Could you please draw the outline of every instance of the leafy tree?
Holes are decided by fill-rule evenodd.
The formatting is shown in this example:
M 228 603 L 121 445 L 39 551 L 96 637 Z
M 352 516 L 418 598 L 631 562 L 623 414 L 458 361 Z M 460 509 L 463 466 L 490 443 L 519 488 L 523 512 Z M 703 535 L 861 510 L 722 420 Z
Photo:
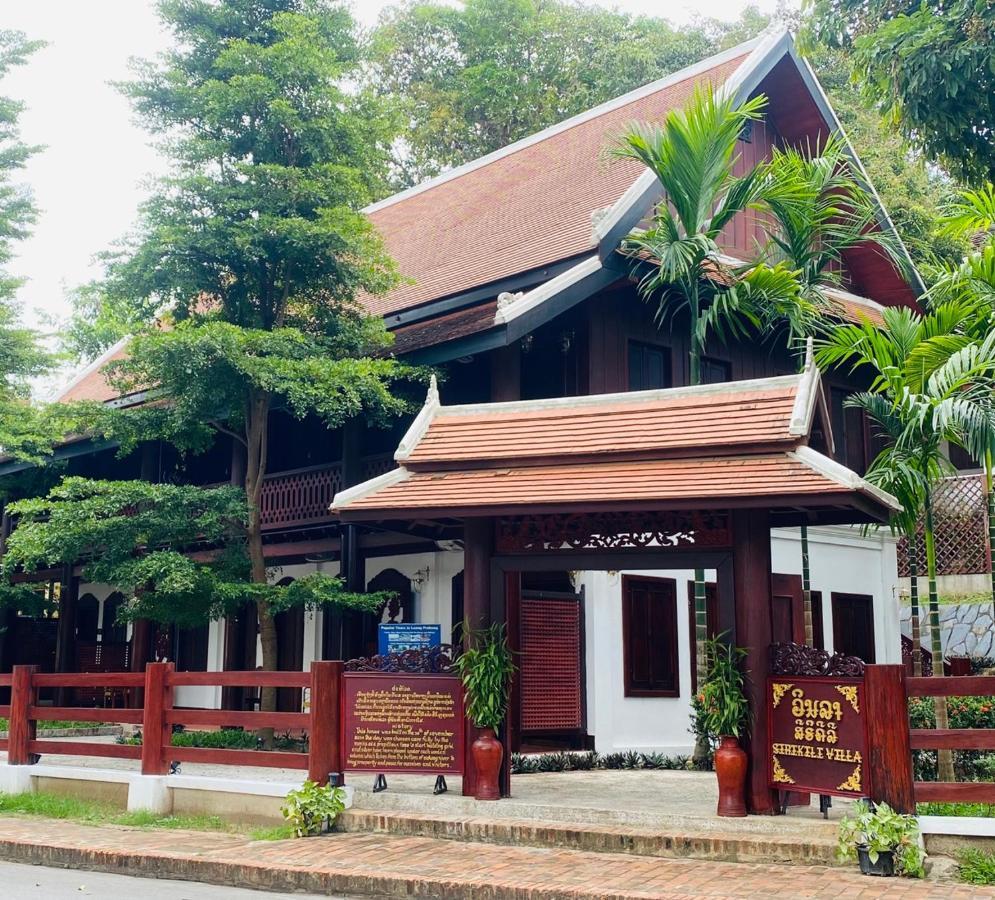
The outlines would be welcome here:
M 262 544 L 260 498 L 267 467 L 271 412 L 279 408 L 299 417 L 314 413 L 332 427 L 358 415 L 383 420 L 408 409 L 408 402 L 390 393 L 395 382 L 413 373 L 388 356 L 389 338 L 380 320 L 366 316 L 358 298 L 388 289 L 398 277 L 374 230 L 360 210 L 380 188 L 386 165 L 390 121 L 367 97 L 348 93 L 341 84 L 356 77 L 357 53 L 352 19 L 340 5 L 320 0 L 163 0 L 158 9 L 177 46 L 156 62 L 140 66 L 136 79 L 122 86 L 142 119 L 173 157 L 174 169 L 144 206 L 138 230 L 109 262 L 100 305 L 107 322 L 144 322 L 110 376 L 121 391 L 148 390 L 155 401 L 128 412 L 100 411 L 93 428 L 120 441 L 125 451 L 140 440 L 164 438 L 185 449 L 203 449 L 218 432 L 228 435 L 245 451 L 246 552 L 251 595 L 256 597 L 264 669 L 277 668 L 277 636 L 273 613 L 282 595 L 268 587 Z M 263 692 L 263 708 L 273 708 L 275 692 Z
M 698 91 L 683 109 L 670 111 L 663 125 L 637 124 L 624 134 L 615 155 L 640 161 L 658 177 L 667 200 L 656 205 L 649 229 L 632 231 L 623 244 L 623 252 L 630 255 L 639 278 L 639 292 L 646 301 L 656 304 L 658 323 L 680 316 L 688 325 L 690 384 L 701 384 L 701 360 L 710 336 L 743 335 L 752 327 L 764 331 L 775 318 L 787 322 L 789 330 L 799 334 L 809 313 L 794 270 L 780 263 L 772 267 L 762 262 L 733 270 L 725 261 L 716 240 L 731 218 L 772 198 L 774 184 L 765 166 L 755 167 L 741 176 L 733 175 L 738 139 L 745 122 L 758 119 L 767 99 L 761 95 L 737 107 L 728 99 L 719 99 L 708 89 Z M 706 674 L 707 608 L 703 569 L 695 570 L 695 610 L 698 684 L 704 684 Z M 700 740 L 694 755 L 701 758 L 708 750 Z
M 234 487 L 203 488 L 141 481 L 96 481 L 71 476 L 41 497 L 16 501 L 9 509 L 20 521 L 6 543 L 0 600 L 24 609 L 41 599 L 31 584 L 11 582 L 11 575 L 82 562 L 82 577 L 89 582 L 113 584 L 129 598 L 119 613 L 126 619 L 146 618 L 187 627 L 233 613 L 246 603 L 263 599 L 272 613 L 297 604 L 317 606 L 327 602 L 371 610 L 386 599 L 382 594 L 348 594 L 341 590 L 340 580 L 315 573 L 285 586 L 256 585 L 248 579 L 245 551 L 247 510 L 244 492 Z
M 706 23 L 677 30 L 663 19 L 629 15 L 616 10 L 555 0 L 469 0 L 458 7 L 435 0 L 416 0 L 386 10 L 370 39 L 370 63 L 364 83 L 381 96 L 397 100 L 408 124 L 404 140 L 396 147 L 397 184 L 404 187 L 492 151 L 709 55 L 714 49 L 714 29 Z
M 914 534 L 914 521 L 922 514 L 926 553 L 933 674 L 944 674 L 936 580 L 937 569 L 932 497 L 936 484 L 952 469 L 945 452 L 946 442 L 967 446 L 991 441 L 995 430 L 995 412 L 991 396 L 995 383 L 995 332 L 990 332 L 981 342 L 962 338 L 963 322 L 972 316 L 971 309 L 949 303 L 923 316 L 907 309 L 889 308 L 883 312 L 884 328 L 866 322 L 836 327 L 828 334 L 819 353 L 820 363 L 831 366 L 844 365 L 869 371 L 873 378 L 871 389 L 854 395 L 846 402 L 865 411 L 888 441 L 866 474 L 868 480 L 894 493 L 905 506 L 900 525 Z M 940 751 L 940 780 L 954 781 L 951 751 Z M 946 699 L 936 698 L 937 728 L 947 728 Z
M 30 192 L 19 180 L 25 164 L 39 148 L 25 144 L 20 135 L 19 120 L 25 105 L 12 98 L 0 95 L 0 444 L 4 453 L 28 459 L 40 459 L 48 452 L 55 437 L 56 423 L 32 408 L 29 403 L 30 381 L 51 367 L 52 357 L 40 346 L 37 334 L 22 323 L 16 294 L 22 282 L 8 273 L 7 267 L 14 255 L 17 243 L 27 237 L 36 218 L 36 211 Z M 28 40 L 21 32 L 0 30 L 0 80 L 16 67 L 24 64 L 42 43 Z
M 954 174 L 968 181 L 993 179 L 995 165 L 995 6 L 970 0 L 913 0 L 898 3 L 890 0 L 815 0 L 806 23 L 810 37 L 834 47 L 853 47 L 856 69 L 868 95 L 914 145 L 930 158 L 942 163 Z

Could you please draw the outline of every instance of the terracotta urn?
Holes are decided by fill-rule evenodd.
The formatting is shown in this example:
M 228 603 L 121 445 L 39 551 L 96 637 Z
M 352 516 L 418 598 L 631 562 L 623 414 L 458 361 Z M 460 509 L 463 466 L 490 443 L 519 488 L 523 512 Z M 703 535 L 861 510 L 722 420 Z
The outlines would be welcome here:
M 474 797 L 478 800 L 500 800 L 500 791 L 499 780 L 504 751 L 503 746 L 496 736 L 494 729 L 485 727 L 472 745 L 472 752 L 477 774 L 476 787 Z
M 714 754 L 714 766 L 717 777 L 719 792 L 717 815 L 725 817 L 743 817 L 747 815 L 745 803 L 745 785 L 747 769 L 747 753 L 740 747 L 736 737 L 724 734 L 720 739 L 720 743 Z

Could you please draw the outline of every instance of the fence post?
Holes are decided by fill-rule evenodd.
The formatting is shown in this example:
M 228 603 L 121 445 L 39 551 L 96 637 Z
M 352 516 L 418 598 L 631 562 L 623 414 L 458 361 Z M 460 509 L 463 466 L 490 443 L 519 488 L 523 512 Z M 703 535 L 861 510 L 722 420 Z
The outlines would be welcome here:
M 865 762 L 865 779 L 870 785 L 870 796 L 876 802 L 884 801 L 900 813 L 915 813 L 915 801 L 909 719 L 904 665 L 868 665 L 865 670 L 864 691 L 864 713 L 867 726 L 868 758 Z
M 344 784 L 344 775 L 342 769 L 340 738 L 341 718 L 340 697 L 343 661 L 315 661 L 311 663 L 310 734 L 309 743 L 308 778 L 319 784 L 327 784 L 329 773 L 339 773 L 339 785 Z
M 37 763 L 39 756 L 29 751 L 30 743 L 36 739 L 37 723 L 30 718 L 30 708 L 36 704 L 37 689 L 33 685 L 33 676 L 39 668 L 35 665 L 14 665 L 12 671 L 10 715 L 8 729 L 8 756 L 7 761 L 9 765 L 29 765 Z
M 171 726 L 166 722 L 165 712 L 173 707 L 173 687 L 167 683 L 168 677 L 174 670 L 174 665 L 171 661 L 170 662 L 147 663 L 145 673 L 141 770 L 143 775 L 166 775 L 169 770 L 169 761 L 164 753 L 170 745 Z

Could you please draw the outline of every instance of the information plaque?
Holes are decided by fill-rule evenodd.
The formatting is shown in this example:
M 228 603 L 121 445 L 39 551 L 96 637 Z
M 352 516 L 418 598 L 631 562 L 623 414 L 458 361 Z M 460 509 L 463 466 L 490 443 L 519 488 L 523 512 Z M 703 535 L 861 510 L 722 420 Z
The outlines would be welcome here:
M 463 685 L 456 676 L 388 673 L 350 673 L 343 676 L 343 732 L 344 768 L 348 771 L 447 775 L 463 773 L 464 734 Z
M 868 796 L 867 744 L 863 709 L 863 680 L 850 678 L 776 676 L 768 678 L 769 785 L 777 790 L 857 797 Z

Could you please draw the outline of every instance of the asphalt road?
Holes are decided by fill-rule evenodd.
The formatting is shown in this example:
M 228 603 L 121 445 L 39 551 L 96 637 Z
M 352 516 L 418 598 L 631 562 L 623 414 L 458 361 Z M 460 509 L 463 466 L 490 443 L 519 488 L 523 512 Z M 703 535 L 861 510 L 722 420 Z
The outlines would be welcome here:
M 332 898 L 327 895 L 281 894 L 188 882 L 165 880 L 0 862 L 0 896 L 7 900 L 79 900 L 83 898 L 100 898 L 104 900 L 133 900 L 137 897 L 147 900 L 259 900 L 266 897 L 291 897 L 295 900 L 348 900 L 342 897 Z

